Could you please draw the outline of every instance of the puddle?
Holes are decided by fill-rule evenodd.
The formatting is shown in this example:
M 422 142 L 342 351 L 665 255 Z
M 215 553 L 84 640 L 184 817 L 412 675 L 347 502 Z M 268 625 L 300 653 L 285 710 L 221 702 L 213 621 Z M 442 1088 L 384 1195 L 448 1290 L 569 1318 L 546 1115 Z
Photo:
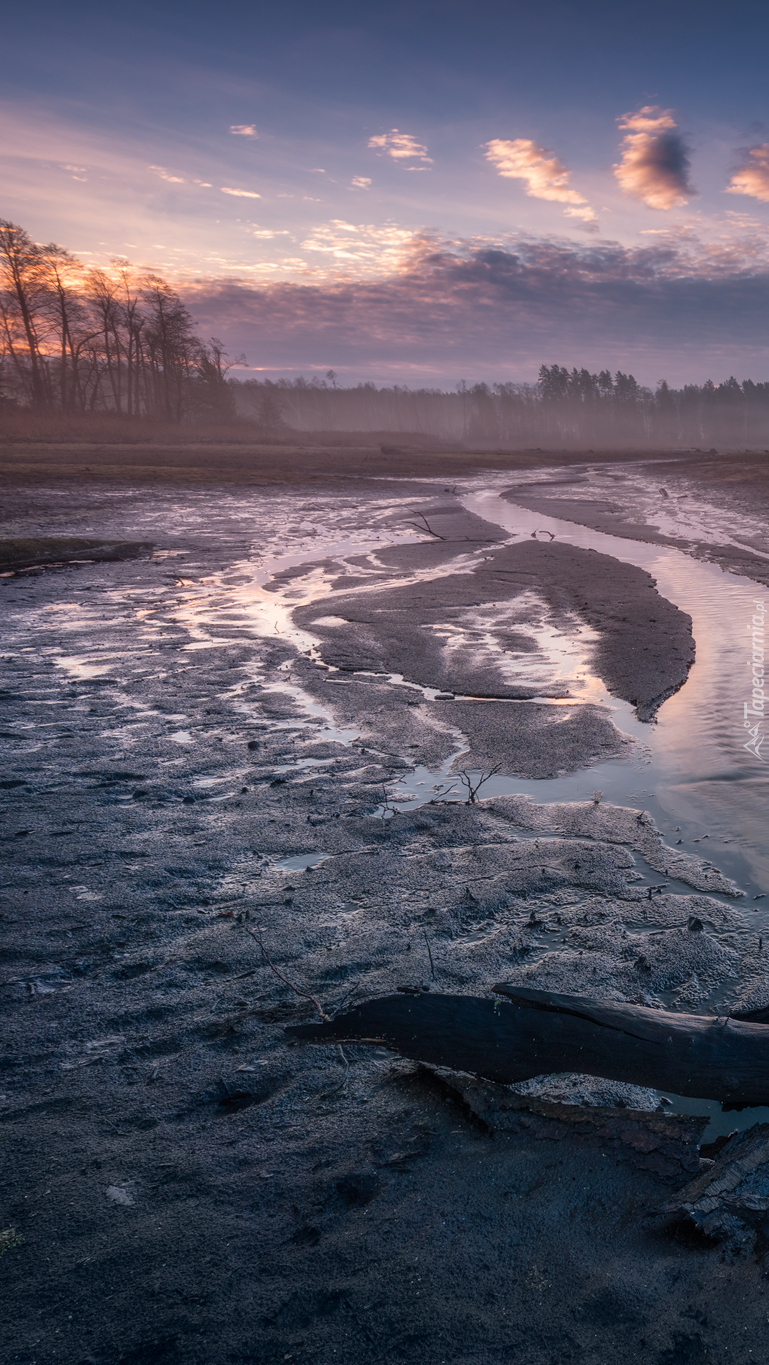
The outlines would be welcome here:
M 274 865 L 275 869 L 281 871 L 295 871 L 313 868 L 326 860 L 333 855 L 315 852 L 290 857 L 277 860 Z
M 735 1131 L 745 1131 L 755 1124 L 769 1122 L 769 1107 L 753 1107 L 740 1110 L 732 1110 L 722 1111 L 719 1101 L 673 1095 L 673 1092 L 657 1092 L 661 1098 L 669 1101 L 666 1112 L 696 1115 L 709 1115 L 709 1122 L 700 1141 L 706 1144 L 712 1142 L 718 1137 L 730 1134 Z

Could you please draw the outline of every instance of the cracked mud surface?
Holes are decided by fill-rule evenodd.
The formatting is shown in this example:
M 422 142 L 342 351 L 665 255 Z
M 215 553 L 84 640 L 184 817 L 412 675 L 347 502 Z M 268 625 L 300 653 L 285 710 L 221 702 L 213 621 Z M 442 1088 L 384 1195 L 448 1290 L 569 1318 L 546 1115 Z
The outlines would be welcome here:
M 340 604 L 356 582 L 388 573 L 425 578 L 457 557 L 456 544 L 398 544 L 367 558 L 410 514 L 397 490 L 369 505 L 315 490 L 290 500 L 104 499 L 92 505 L 39 495 L 33 514 L 20 511 L 8 534 L 98 534 L 155 540 L 157 557 L 4 580 L 3 1044 L 0 1110 L 5 1167 L 2 1227 L 16 1230 L 0 1263 L 5 1286 L 4 1353 L 9 1360 L 139 1364 L 298 1361 L 603 1363 L 617 1353 L 646 1365 L 692 1365 L 761 1359 L 768 1307 L 766 1283 L 753 1261 L 686 1235 L 656 1212 L 677 1186 L 618 1153 L 519 1130 L 490 1134 L 461 1100 L 383 1050 L 293 1046 L 282 1029 L 315 1013 L 268 969 L 248 928 L 260 934 L 274 964 L 328 1010 L 407 984 L 478 995 L 498 979 L 699 1011 L 767 1002 L 767 978 L 753 916 L 719 868 L 666 842 L 644 813 L 598 801 L 555 804 L 502 794 L 470 806 L 441 799 L 381 820 L 382 792 L 414 764 L 479 767 L 504 754 L 507 772 L 553 772 L 553 712 L 563 735 L 561 767 L 628 747 L 601 705 L 438 700 L 408 686 L 407 659 L 384 661 L 402 680 L 325 672 L 301 635 L 305 598 L 297 597 L 297 637 L 248 582 L 271 536 L 300 563 L 312 557 L 313 521 L 332 520 L 345 549 L 328 557 Z M 656 1110 L 655 1092 L 578 1076 L 526 1084 L 538 1098 Z M 532 649 L 514 637 L 511 648 L 522 669 Z M 686 616 L 669 618 L 686 644 Z M 461 635 L 459 660 L 474 658 Z

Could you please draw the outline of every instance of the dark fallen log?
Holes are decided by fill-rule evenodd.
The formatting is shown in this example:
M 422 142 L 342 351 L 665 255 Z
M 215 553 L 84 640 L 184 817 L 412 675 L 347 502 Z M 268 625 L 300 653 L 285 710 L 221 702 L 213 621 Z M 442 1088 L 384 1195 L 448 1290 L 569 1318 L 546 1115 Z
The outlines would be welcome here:
M 0 539 L 0 572 L 8 572 L 26 568 L 76 562 L 100 562 L 121 561 L 152 555 L 154 548 L 153 543 L 145 541 L 122 541 L 74 537 L 56 537 L 40 536 L 34 537 Z
M 769 1026 L 728 1017 L 703 1017 L 550 993 L 503 983 L 492 988 L 502 999 L 433 994 L 387 996 L 365 1002 L 326 1023 L 297 1026 L 286 1030 L 290 1035 L 316 1042 L 359 1042 L 385 1046 L 410 1059 L 462 1071 L 507 1084 L 549 1073 L 582 1073 L 738 1106 L 769 1104 Z
M 419 1069 L 423 1079 L 453 1099 L 491 1134 L 510 1133 L 526 1135 L 538 1141 L 570 1141 L 582 1148 L 607 1152 L 629 1161 L 637 1169 L 649 1171 L 665 1179 L 679 1180 L 682 1175 L 691 1177 L 700 1173 L 700 1141 L 709 1121 L 708 1115 L 694 1115 L 564 1103 L 516 1093 L 506 1087 L 441 1068 L 433 1068 L 422 1065 Z

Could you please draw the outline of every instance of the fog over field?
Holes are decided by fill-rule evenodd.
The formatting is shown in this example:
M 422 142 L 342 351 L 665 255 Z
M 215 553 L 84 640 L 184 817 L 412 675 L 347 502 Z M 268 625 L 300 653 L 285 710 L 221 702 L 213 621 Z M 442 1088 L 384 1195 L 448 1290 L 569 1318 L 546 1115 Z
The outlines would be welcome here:
M 161 276 L 114 260 L 108 268 L 88 267 L 60 246 L 36 244 L 22 226 L 0 219 L 0 276 L 4 285 L 0 337 L 0 419 L 8 435 L 24 429 L 24 414 L 71 417 L 107 414 L 189 428 L 212 422 L 223 427 L 245 420 L 263 433 L 374 432 L 434 437 L 470 446 L 502 445 L 517 449 L 554 447 L 558 449 L 752 448 L 769 442 L 769 383 L 737 378 L 673 388 L 662 378 L 652 391 L 627 372 L 542 364 L 535 382 L 458 382 L 450 389 L 364 383 L 346 386 L 334 369 L 307 379 L 237 379 L 245 358 L 230 358 L 220 338 L 202 339 L 182 294 Z
M 266 428 L 309 431 L 387 432 L 435 436 L 473 446 L 503 445 L 516 449 L 536 447 L 563 449 L 649 449 L 724 446 L 728 448 L 763 447 L 769 440 L 769 384 L 731 378 L 719 384 L 688 385 L 677 391 L 662 380 L 655 392 L 638 384 L 633 375 L 542 365 L 537 383 L 524 384 L 459 381 L 453 391 L 361 384 L 349 389 L 339 384 L 334 373 L 320 380 L 231 380 L 236 412 Z

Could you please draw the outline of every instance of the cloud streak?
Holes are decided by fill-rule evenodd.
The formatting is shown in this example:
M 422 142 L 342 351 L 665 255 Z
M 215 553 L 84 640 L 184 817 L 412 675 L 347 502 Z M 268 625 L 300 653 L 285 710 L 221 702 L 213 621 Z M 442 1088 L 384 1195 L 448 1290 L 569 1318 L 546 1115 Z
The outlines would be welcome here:
M 530 139 L 519 138 L 513 140 L 493 139 L 485 144 L 485 156 L 496 168 L 499 175 L 504 178 L 519 179 L 525 182 L 527 196 L 568 205 L 564 212 L 569 216 L 580 219 L 589 226 L 596 223 L 596 215 L 586 199 L 569 185 L 569 171 L 557 157 Z
M 180 184 L 184 184 L 185 180 L 181 177 L 170 174 L 164 167 L 156 165 L 150 165 L 149 169 L 156 173 L 160 178 L 169 183 Z
M 769 202 L 769 144 L 765 143 L 748 148 L 743 154 L 743 161 L 730 179 L 726 192 L 749 196 L 763 202 Z
M 259 193 L 236 188 L 226 187 L 221 187 L 221 192 L 231 196 L 244 198 L 257 199 L 262 198 Z
M 429 156 L 427 147 L 417 142 L 411 135 L 399 132 L 396 127 L 387 133 L 370 137 L 367 146 L 395 160 L 417 160 L 427 164 L 432 164 L 432 160 Z
M 627 131 L 622 141 L 622 160 L 612 168 L 614 175 L 624 193 L 654 209 L 667 210 L 684 205 L 696 191 L 689 182 L 690 163 L 688 146 L 679 131 L 671 111 L 654 106 L 645 106 L 636 112 L 625 114 L 618 122 L 620 128 Z
M 248 137 L 259 137 L 255 125 L 251 124 L 245 125 L 231 125 L 229 131 L 233 135 Z

